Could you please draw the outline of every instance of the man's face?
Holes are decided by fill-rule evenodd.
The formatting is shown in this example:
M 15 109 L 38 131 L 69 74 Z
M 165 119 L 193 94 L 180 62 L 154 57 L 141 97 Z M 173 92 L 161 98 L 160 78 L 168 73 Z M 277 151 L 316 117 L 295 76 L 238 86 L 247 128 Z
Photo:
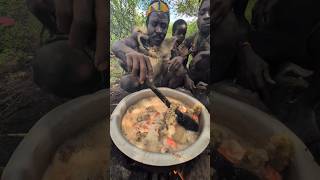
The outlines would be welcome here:
M 178 25 L 176 29 L 174 30 L 176 30 L 173 35 L 174 36 L 177 38 L 177 43 L 180 44 L 182 43 L 185 38 L 186 33 L 187 29 L 187 26 L 184 24 L 180 24 L 182 25 Z
M 234 0 L 213 0 L 212 11 L 212 17 L 213 26 L 217 26 L 224 18 L 231 10 L 232 12 L 232 7 Z
M 200 32 L 205 33 L 209 33 L 210 31 L 210 1 L 208 0 L 204 0 L 204 1 L 201 6 L 198 13 L 198 17 L 197 24 L 200 31 Z
M 169 18 L 167 13 L 157 12 L 152 12 L 149 17 L 149 19 L 147 27 L 149 38 L 150 45 L 160 46 L 166 35 L 168 27 L 169 22 Z

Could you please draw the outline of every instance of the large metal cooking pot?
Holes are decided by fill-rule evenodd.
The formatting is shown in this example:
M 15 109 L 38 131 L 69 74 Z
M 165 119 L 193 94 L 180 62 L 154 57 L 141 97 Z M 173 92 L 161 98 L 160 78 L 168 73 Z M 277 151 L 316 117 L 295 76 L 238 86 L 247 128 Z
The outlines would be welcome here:
M 147 89 L 145 90 L 139 91 L 131 94 L 127 96 L 121 101 L 113 112 L 111 116 L 110 127 L 110 135 L 112 140 L 119 150 L 132 159 L 143 164 L 153 166 L 169 166 L 178 165 L 193 159 L 203 152 L 208 145 L 210 141 L 210 115 L 205 107 L 202 104 L 202 110 L 200 120 L 200 134 L 196 142 L 190 146 L 183 150 L 178 152 L 172 153 L 163 153 L 165 154 L 148 152 L 138 148 L 129 142 L 123 135 L 121 125 L 122 118 L 126 112 L 128 108 L 136 103 L 141 99 L 156 96 L 151 90 Z M 187 105 L 192 106 L 195 104 L 201 104 L 198 100 L 186 94 L 172 89 L 166 88 L 159 88 L 164 95 L 168 97 L 174 98 L 186 104 Z
M 285 133 L 294 143 L 295 152 L 293 160 L 290 166 L 288 172 L 288 176 L 284 179 L 293 180 L 316 180 L 320 178 L 320 169 L 319 165 L 315 162 L 313 157 L 304 144 L 299 138 L 279 121 L 273 117 L 251 106 L 228 97 L 217 93 L 213 93 L 213 104 L 212 110 L 213 116 L 213 121 L 218 124 L 222 125 L 230 129 L 237 134 L 253 142 L 258 144 L 262 142 L 265 142 L 267 138 L 275 134 L 281 134 Z
M 108 104 L 109 92 L 106 90 L 102 90 L 94 94 L 80 97 L 79 97 L 60 106 L 51 111 L 39 120 L 32 128 L 16 149 L 5 168 L 1 178 L 3 180 L 40 180 L 50 163 L 52 158 L 56 152 L 57 148 L 73 135 L 77 134 L 91 125 L 99 121 L 106 121 L 109 111 Z M 105 137 L 108 144 L 107 133 Z

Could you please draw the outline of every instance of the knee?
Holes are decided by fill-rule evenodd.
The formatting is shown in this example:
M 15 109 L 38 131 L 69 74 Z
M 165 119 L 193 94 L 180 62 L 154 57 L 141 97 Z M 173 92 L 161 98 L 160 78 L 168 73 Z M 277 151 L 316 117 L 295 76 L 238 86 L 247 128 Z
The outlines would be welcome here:
M 93 66 L 89 64 L 85 64 L 84 63 L 80 64 L 77 64 L 74 70 L 74 74 L 75 76 L 74 81 L 75 83 L 79 83 L 88 81 L 91 77 L 94 71 Z
M 199 53 L 199 54 L 195 56 L 194 60 L 191 62 L 190 67 L 192 69 L 197 69 L 201 70 L 209 68 L 211 64 L 210 63 L 210 55 L 202 53 Z
M 56 41 L 58 42 L 51 43 L 44 46 L 38 50 L 33 61 L 33 75 L 35 83 L 42 88 L 48 91 L 61 96 L 68 96 L 70 95 L 90 92 L 96 89 L 101 79 L 100 75 L 95 69 L 92 61 L 87 55 L 80 51 L 75 49 L 68 47 L 67 41 Z
M 134 92 L 138 90 L 139 90 L 140 86 L 139 80 L 138 77 L 134 76 L 130 74 L 129 75 L 123 76 L 120 81 L 120 87 L 126 91 L 129 92 Z
M 172 79 L 169 81 L 168 87 L 174 89 L 180 87 L 184 85 L 184 78 L 182 77 L 176 77 Z

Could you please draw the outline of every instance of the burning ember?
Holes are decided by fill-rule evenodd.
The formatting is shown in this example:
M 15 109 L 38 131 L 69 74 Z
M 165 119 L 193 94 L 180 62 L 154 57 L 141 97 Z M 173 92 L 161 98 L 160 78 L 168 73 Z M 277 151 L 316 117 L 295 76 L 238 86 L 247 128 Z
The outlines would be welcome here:
M 259 148 L 242 140 L 241 138 L 237 137 L 226 129 L 219 127 L 215 129 L 213 138 L 214 146 L 211 153 L 212 161 L 211 163 L 215 171 L 213 179 L 218 179 L 235 180 L 239 179 L 256 180 L 283 180 L 282 174 L 289 164 L 293 155 L 293 143 L 284 135 L 276 135 L 271 137 L 265 146 Z
M 180 180 L 184 180 L 183 174 L 182 170 L 180 173 L 178 170 L 173 170 L 173 174 L 177 175 L 180 179 Z

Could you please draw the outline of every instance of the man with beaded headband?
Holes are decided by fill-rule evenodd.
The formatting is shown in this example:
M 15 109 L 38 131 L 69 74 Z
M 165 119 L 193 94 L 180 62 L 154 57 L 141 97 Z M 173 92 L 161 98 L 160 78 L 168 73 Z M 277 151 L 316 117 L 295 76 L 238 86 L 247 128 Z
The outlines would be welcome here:
M 150 4 L 147 11 L 146 30 L 139 29 L 134 31 L 131 36 L 125 39 L 118 41 L 113 45 L 112 50 L 115 55 L 119 60 L 121 66 L 128 74 L 121 78 L 120 84 L 123 89 L 129 92 L 136 91 L 145 87 L 145 81 L 154 81 L 157 86 L 166 86 L 172 88 L 176 88 L 185 84 L 193 84 L 187 75 L 187 71 L 184 66 L 172 66 L 173 62 L 180 61 L 183 57 L 178 56 L 173 58 L 171 56 L 171 50 L 175 42 L 175 39 L 169 40 L 164 40 L 169 26 L 170 18 L 169 6 L 164 2 L 160 0 L 153 0 Z M 156 64 L 154 58 L 155 56 L 160 60 Z

